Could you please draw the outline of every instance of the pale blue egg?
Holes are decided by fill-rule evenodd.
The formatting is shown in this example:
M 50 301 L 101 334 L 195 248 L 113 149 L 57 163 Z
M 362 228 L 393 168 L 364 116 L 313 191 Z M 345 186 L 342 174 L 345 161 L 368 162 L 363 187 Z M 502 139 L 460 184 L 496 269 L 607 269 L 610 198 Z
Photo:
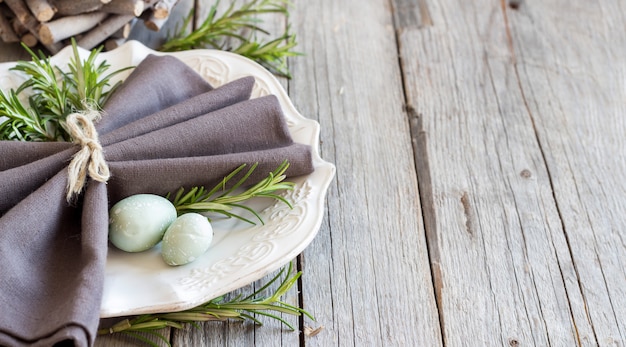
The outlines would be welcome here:
M 126 198 L 118 202 L 109 210 L 109 240 L 118 248 L 128 252 L 139 252 L 147 250 L 153 247 L 160 242 L 165 232 L 170 225 L 177 217 L 177 213 L 173 204 L 165 198 L 157 195 L 147 194 L 138 194 Z
M 192 262 L 207 251 L 211 244 L 213 237 L 213 230 L 211 225 L 207 218 L 197 213 L 188 213 L 180 216 L 168 227 L 163 238 L 162 249 L 162 257 L 166 263 L 173 266 L 186 264 Z

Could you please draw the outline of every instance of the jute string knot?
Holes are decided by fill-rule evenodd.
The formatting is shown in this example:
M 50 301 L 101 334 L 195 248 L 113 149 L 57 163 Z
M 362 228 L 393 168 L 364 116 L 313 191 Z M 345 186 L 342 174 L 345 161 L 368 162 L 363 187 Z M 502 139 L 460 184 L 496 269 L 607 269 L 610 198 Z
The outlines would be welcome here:
M 73 113 L 67 116 L 66 121 L 66 127 L 75 144 L 77 144 L 82 147 L 73 157 L 68 167 L 68 172 L 67 193 L 66 198 L 68 202 L 81 192 L 87 180 L 87 175 L 93 179 L 100 182 L 106 183 L 110 176 L 109 168 L 104 158 L 102 147 L 98 139 L 98 134 L 93 123 L 100 118 L 100 112 L 89 110 L 82 113 Z

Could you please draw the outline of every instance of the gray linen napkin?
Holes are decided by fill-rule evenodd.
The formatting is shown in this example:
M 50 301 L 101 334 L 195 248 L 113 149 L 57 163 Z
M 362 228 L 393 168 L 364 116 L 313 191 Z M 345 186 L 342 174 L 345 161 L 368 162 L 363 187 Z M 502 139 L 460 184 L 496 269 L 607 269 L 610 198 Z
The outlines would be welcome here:
M 148 56 L 133 72 L 104 107 L 105 117 L 96 125 L 112 175 L 107 185 L 90 180 L 74 207 L 65 202 L 67 175 L 66 165 L 79 147 L 69 143 L 44 143 L 0 141 L 0 231 L 0 346 L 50 346 L 61 342 L 81 346 L 93 345 L 98 325 L 107 248 L 108 208 L 124 196 L 140 193 L 164 194 L 185 187 L 201 185 L 211 186 L 241 164 L 260 163 L 249 183 L 256 183 L 286 159 L 291 163 L 287 176 L 308 174 L 313 171 L 310 147 L 292 142 L 277 99 L 271 96 L 248 101 L 253 84 L 253 78 L 244 78 L 214 89 L 192 70 L 175 58 Z

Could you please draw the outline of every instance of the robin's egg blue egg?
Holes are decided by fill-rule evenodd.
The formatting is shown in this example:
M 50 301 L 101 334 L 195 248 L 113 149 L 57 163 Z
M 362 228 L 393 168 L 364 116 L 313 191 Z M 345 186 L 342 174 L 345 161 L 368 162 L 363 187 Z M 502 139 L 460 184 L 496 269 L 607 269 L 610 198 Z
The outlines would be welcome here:
M 163 238 L 162 249 L 162 257 L 166 263 L 173 266 L 186 264 L 195 260 L 200 256 L 205 253 L 211 244 L 213 237 L 213 230 L 211 225 L 207 218 L 197 213 L 188 213 L 180 216 L 168 227 Z
M 170 201 L 163 197 L 157 195 L 147 194 L 138 194 L 126 198 L 116 203 L 109 211 L 109 240 L 119 249 L 129 252 L 139 252 L 147 250 L 153 247 L 160 242 L 165 232 L 172 222 L 176 219 L 177 215 L 176 209 Z

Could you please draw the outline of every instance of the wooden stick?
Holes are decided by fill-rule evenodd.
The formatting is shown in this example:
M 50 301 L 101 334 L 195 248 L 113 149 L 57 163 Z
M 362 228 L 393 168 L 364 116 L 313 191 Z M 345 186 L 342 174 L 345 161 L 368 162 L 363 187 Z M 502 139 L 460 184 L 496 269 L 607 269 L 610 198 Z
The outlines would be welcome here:
M 103 41 L 131 21 L 134 17 L 134 15 L 112 15 L 77 41 L 77 45 L 86 49 L 91 49 Z
M 7 18 L 2 14 L 0 12 L 0 39 L 5 42 L 9 43 L 10 42 L 19 42 L 19 38 L 12 28 L 11 24 Z
M 26 0 L 26 5 L 31 11 L 34 15 L 37 20 L 41 22 L 46 22 L 52 19 L 55 14 L 57 10 L 46 0 Z
M 21 36 L 30 31 L 16 18 L 14 18 L 11 22 L 12 28 L 14 32 L 15 32 L 17 36 Z
M 22 0 L 4 0 L 5 4 L 6 3 L 16 16 L 17 20 L 19 20 L 23 26 L 27 28 L 33 36 L 34 35 L 38 39 L 40 39 L 38 35 L 38 29 L 39 23 L 36 18 L 32 15 Z M 41 42 L 45 47 L 51 54 L 55 54 L 64 46 L 60 43 L 53 43 L 49 44 Z
M 20 37 L 20 41 L 29 47 L 35 47 L 39 42 L 36 36 L 29 32 L 26 33 Z
M 144 24 L 148 29 L 156 32 L 160 31 L 167 21 L 168 18 L 160 19 L 158 19 L 153 16 L 150 16 L 145 19 L 144 20 Z
M 126 39 L 129 37 L 133 27 L 137 20 L 138 19 L 134 18 L 129 22 L 127 23 L 111 35 L 110 37 L 115 39 L 120 38 L 122 38 Z
M 103 6 L 100 10 L 104 12 L 127 15 L 132 15 L 136 17 L 140 16 L 144 10 L 145 6 L 144 0 L 112 0 L 111 2 Z
M 5 2 L 13 12 L 18 20 L 27 28 L 30 30 L 37 27 L 39 23 L 35 17 L 31 14 L 28 8 L 22 0 L 5 0 Z
M 23 26 L 21 22 L 15 18 L 11 22 L 12 27 L 14 32 L 19 38 L 19 40 L 29 47 L 33 47 L 37 45 L 39 41 L 27 28 Z
M 94 27 L 108 15 L 107 13 L 97 12 L 93 12 L 72 16 L 63 17 L 46 23 L 42 23 L 38 31 L 40 40 L 43 44 L 51 44 L 86 31 Z
M 142 21 L 143 20 L 144 24 L 149 30 L 156 31 L 160 31 L 167 21 L 169 17 L 169 15 L 163 18 L 156 18 L 155 11 L 154 7 L 147 9 L 141 16 Z M 153 1 L 155 5 L 160 1 Z
M 88 12 L 95 11 L 101 8 L 103 4 L 101 0 L 79 0 L 81 1 L 73 0 L 50 0 L 52 5 L 57 8 L 57 13 L 60 15 L 66 15 L 68 16 L 82 14 Z
M 161 0 L 156 2 L 153 8 L 154 16 L 154 18 L 159 19 L 163 19 L 168 18 L 173 7 L 177 4 L 178 0 Z

